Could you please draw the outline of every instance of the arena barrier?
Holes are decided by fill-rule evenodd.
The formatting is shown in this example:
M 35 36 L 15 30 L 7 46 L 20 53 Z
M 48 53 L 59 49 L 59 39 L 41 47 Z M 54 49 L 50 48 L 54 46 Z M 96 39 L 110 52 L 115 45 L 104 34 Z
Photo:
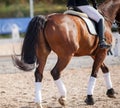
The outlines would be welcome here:
M 18 28 L 20 33 L 24 33 L 25 32 L 29 22 L 31 19 L 32 18 L 27 17 L 25 18 L 4 18 L 2 19 L 1 17 L 0 22 L 0 34 L 10 34 L 12 31 L 13 26 L 15 26 L 15 24 Z

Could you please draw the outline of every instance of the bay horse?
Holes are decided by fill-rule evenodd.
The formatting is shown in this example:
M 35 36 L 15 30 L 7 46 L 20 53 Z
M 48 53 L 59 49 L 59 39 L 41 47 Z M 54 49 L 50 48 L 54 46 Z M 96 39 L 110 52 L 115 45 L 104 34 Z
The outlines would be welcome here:
M 100 68 L 101 68 L 104 75 L 104 77 L 106 84 L 107 90 L 106 95 L 111 98 L 115 98 L 115 92 L 112 86 L 112 84 L 109 69 L 104 62 L 104 60 L 107 54 L 108 49 L 100 49 L 98 43 L 99 40 L 97 36 L 91 35 L 88 31 L 87 27 L 84 21 L 80 18 L 79 17 L 61 13 L 54 13 L 56 14 L 52 14 L 45 16 L 40 15 L 33 17 L 28 26 L 28 28 L 24 40 L 21 55 L 21 60 L 20 60 L 14 55 L 12 56 L 14 64 L 20 69 L 24 70 L 25 71 L 29 71 L 35 68 L 36 68 L 35 73 L 35 103 L 39 106 L 37 107 L 42 108 L 41 85 L 43 77 L 43 73 L 44 67 L 46 63 L 47 58 L 51 51 L 54 51 L 58 57 L 57 62 L 53 69 L 51 70 L 51 74 L 60 93 L 61 97 L 58 99 L 60 104 L 64 106 L 66 101 L 67 90 L 66 90 L 65 86 L 60 77 L 63 69 L 65 68 L 73 56 L 83 56 L 87 55 L 92 57 L 94 61 L 93 63 L 91 75 L 88 84 L 87 96 L 85 101 L 87 105 L 92 105 L 94 104 L 93 93 L 97 76 L 99 69 Z M 116 19 L 120 19 L 120 18 L 118 18 L 120 14 L 120 0 L 107 0 L 101 4 L 98 8 L 105 19 L 105 35 L 107 43 L 111 44 L 112 42 L 112 34 L 111 30 L 112 24 L 116 17 Z M 34 65 L 36 64 L 37 66 Z

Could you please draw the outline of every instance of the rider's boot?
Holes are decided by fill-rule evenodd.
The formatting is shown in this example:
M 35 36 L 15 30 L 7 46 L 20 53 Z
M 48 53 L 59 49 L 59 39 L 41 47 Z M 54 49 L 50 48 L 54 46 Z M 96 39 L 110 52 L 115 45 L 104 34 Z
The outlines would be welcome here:
M 105 41 L 104 32 L 104 24 L 102 19 L 100 19 L 100 21 L 98 23 L 98 29 L 99 43 L 99 47 L 102 49 L 107 49 L 111 47 L 111 44 L 107 44 Z

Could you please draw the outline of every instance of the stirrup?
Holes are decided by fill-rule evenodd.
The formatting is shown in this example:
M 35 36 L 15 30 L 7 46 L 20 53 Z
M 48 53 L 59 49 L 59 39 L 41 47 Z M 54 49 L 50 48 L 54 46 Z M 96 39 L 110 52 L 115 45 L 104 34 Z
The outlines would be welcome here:
M 107 49 L 111 48 L 111 45 L 106 43 L 104 41 L 99 43 L 99 47 L 102 49 Z

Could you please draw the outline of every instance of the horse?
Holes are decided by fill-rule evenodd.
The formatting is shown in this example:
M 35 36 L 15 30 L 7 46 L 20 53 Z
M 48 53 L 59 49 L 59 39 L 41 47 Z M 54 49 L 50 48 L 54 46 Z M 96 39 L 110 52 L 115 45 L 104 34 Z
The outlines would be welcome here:
M 43 72 L 46 62 L 47 58 L 51 51 L 55 52 L 58 58 L 56 64 L 52 70 L 51 69 L 51 74 L 56 85 L 60 93 L 60 97 L 58 100 L 61 105 L 65 106 L 66 101 L 67 91 L 64 84 L 61 79 L 61 75 L 63 70 L 66 67 L 73 56 L 77 57 L 86 55 L 92 57 L 92 58 L 94 62 L 93 63 L 91 75 L 88 84 L 87 95 L 85 101 L 86 105 L 92 105 L 96 102 L 94 102 L 93 94 L 98 72 L 101 67 L 102 72 L 103 72 L 107 90 L 106 95 L 111 98 L 115 98 L 115 92 L 113 88 L 110 74 L 109 69 L 104 62 L 105 58 L 106 58 L 108 49 L 101 49 L 98 44 L 99 39 L 97 36 L 93 35 L 88 32 L 88 29 L 84 21 L 80 18 L 76 16 L 60 13 L 54 13 L 45 16 L 43 15 L 39 15 L 32 18 L 28 26 L 28 27 L 24 40 L 21 53 L 21 60 L 16 57 L 15 53 L 12 57 L 14 63 L 16 67 L 25 71 L 29 71 L 35 68 L 36 68 L 35 73 L 35 103 L 39 106 L 37 107 L 42 108 L 41 86 L 43 77 Z M 106 41 L 108 44 L 112 44 L 112 34 L 111 30 L 112 24 L 116 18 L 116 20 L 120 19 L 119 14 L 120 16 L 120 0 L 106 0 L 106 1 L 101 4 L 100 4 L 98 8 L 105 19 L 105 33 Z

